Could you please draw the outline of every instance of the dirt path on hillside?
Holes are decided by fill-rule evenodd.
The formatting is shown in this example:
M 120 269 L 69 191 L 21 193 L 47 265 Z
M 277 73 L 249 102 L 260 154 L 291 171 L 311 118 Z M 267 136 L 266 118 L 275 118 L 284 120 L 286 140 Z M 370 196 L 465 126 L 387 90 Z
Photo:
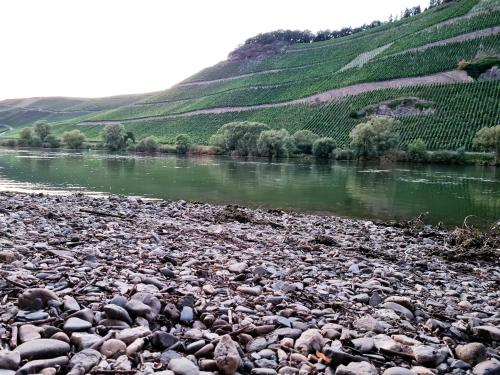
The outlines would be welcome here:
M 382 57 L 385 59 L 395 56 L 413 52 L 421 52 L 433 47 L 446 45 L 454 43 L 463 42 L 472 40 L 496 35 L 500 33 L 500 26 L 484 29 L 473 32 L 460 35 L 450 38 L 431 43 L 421 46 L 413 48 L 398 52 L 394 54 Z
M 306 104 L 320 104 L 329 102 L 342 97 L 357 95 L 362 93 L 376 90 L 412 86 L 439 84 L 448 84 L 473 81 L 464 71 L 455 70 L 427 76 L 408 78 L 404 78 L 386 81 L 363 83 L 341 88 L 334 89 L 307 97 L 284 102 L 245 106 L 209 108 L 168 115 L 148 116 L 118 120 L 98 121 L 83 121 L 78 125 L 105 125 L 115 123 L 125 123 L 169 119 L 199 115 L 210 114 L 219 114 L 233 112 L 241 112 L 262 109 L 282 107 L 291 105 Z

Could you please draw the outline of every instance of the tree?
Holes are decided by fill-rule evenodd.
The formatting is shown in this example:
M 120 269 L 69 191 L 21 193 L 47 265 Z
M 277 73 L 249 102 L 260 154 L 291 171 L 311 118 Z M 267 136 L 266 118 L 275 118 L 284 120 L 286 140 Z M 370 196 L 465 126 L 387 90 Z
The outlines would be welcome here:
M 180 134 L 178 135 L 177 135 L 175 140 L 176 144 L 176 150 L 178 154 L 186 154 L 189 150 L 191 146 L 192 142 L 190 137 L 188 135 L 184 134 Z
M 33 128 L 34 126 L 34 131 L 35 133 L 42 141 L 43 142 L 50 132 L 50 128 L 46 120 L 40 120 L 36 122 L 35 122 Z
M 156 137 L 150 136 L 141 139 L 136 146 L 135 149 L 140 152 L 155 153 L 158 151 L 159 145 L 158 141 Z
M 399 141 L 399 134 L 396 127 L 400 123 L 391 117 L 370 117 L 367 122 L 359 124 L 350 132 L 351 144 L 358 158 L 362 157 L 365 158 L 379 157 L 386 153 L 395 149 Z
M 125 127 L 121 124 L 108 124 L 104 129 L 102 135 L 104 142 L 106 148 L 111 151 L 116 151 L 124 149 L 126 145 L 125 132 Z
M 52 134 L 48 134 L 45 138 L 42 143 L 42 147 L 47 148 L 59 148 L 60 146 L 60 141 L 56 136 Z
M 270 130 L 269 126 L 265 124 L 256 122 L 234 122 L 223 125 L 210 139 L 210 143 L 226 153 L 230 153 L 242 156 L 254 156 L 258 155 L 257 142 L 261 132 L 263 131 Z
M 269 157 L 272 158 L 287 157 L 292 144 L 291 138 L 289 134 L 284 128 L 280 130 L 266 130 L 261 132 L 258 139 L 257 144 L 258 151 L 261 156 Z
M 84 134 L 78 130 L 74 129 L 76 130 L 68 131 L 64 132 L 62 136 L 62 140 L 63 142 L 68 148 L 73 149 L 77 149 L 81 148 L 85 140 L 86 139 Z
M 421 162 L 426 160 L 427 154 L 427 146 L 425 142 L 421 139 L 420 138 L 415 140 L 408 144 L 408 147 L 407 152 L 409 160 L 417 162 Z
M 20 131 L 19 136 L 19 140 L 18 144 L 21 146 L 27 146 L 31 145 L 33 137 L 33 133 L 31 128 L 24 128 Z
M 312 147 L 312 152 L 314 156 L 318 158 L 327 159 L 331 157 L 333 151 L 336 147 L 336 143 L 333 139 L 328 137 L 323 137 L 325 138 L 320 138 L 315 140 Z
M 495 163 L 498 163 L 500 160 L 500 124 L 492 127 L 485 127 L 481 129 L 477 132 L 473 142 L 475 146 L 485 150 L 494 151 L 495 153 Z
M 320 137 L 309 130 L 299 130 L 293 134 L 293 141 L 298 151 L 305 154 L 311 154 L 314 141 Z

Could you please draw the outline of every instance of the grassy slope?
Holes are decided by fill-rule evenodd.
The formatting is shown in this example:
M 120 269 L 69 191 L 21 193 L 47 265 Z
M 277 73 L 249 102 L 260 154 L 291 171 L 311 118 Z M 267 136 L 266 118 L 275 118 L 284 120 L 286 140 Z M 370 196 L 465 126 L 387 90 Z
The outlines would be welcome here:
M 480 51 L 500 51 L 500 34 L 406 53 L 406 49 L 422 47 L 427 44 L 500 25 L 500 0 L 462 0 L 457 3 L 436 8 L 415 17 L 402 20 L 347 37 L 319 43 L 294 45 L 286 53 L 253 62 L 223 62 L 202 71 L 184 81 L 186 83 L 218 79 L 223 81 L 201 85 L 179 86 L 157 93 L 123 97 L 86 100 L 82 99 L 54 98 L 39 100 L 29 106 L 28 110 L 19 108 L 20 104 L 13 101 L 0 102 L 0 123 L 18 127 L 26 126 L 41 117 L 54 123 L 54 130 L 58 133 L 77 127 L 85 132 L 90 139 L 98 139 L 102 125 L 77 126 L 80 121 L 98 121 L 130 119 L 179 113 L 208 108 L 284 102 L 352 84 L 426 75 L 454 69 L 460 59 L 471 59 Z M 389 99 L 405 96 L 414 96 L 434 102 L 434 114 L 401 118 L 403 144 L 416 137 L 423 137 L 432 149 L 443 148 L 470 147 L 472 135 L 480 126 L 491 126 L 500 121 L 500 110 L 497 99 L 500 95 L 499 83 L 491 82 L 405 88 L 397 90 L 381 90 L 346 98 L 321 106 L 298 105 L 237 113 L 229 113 L 127 123 L 126 127 L 139 136 L 155 135 L 165 142 L 172 142 L 177 133 L 189 133 L 198 143 L 206 143 L 211 135 L 224 123 L 236 120 L 253 120 L 266 122 L 276 128 L 283 127 L 291 131 L 307 127 L 321 135 L 333 136 L 341 144 L 347 144 L 349 130 L 360 121 L 349 117 L 350 112 Z M 388 48 L 362 66 L 341 70 L 361 54 L 370 55 L 370 51 L 384 46 Z M 250 73 L 260 74 L 229 80 L 223 79 Z M 64 113 L 41 112 L 35 108 Z M 15 130 L 6 133 L 10 136 L 17 134 Z

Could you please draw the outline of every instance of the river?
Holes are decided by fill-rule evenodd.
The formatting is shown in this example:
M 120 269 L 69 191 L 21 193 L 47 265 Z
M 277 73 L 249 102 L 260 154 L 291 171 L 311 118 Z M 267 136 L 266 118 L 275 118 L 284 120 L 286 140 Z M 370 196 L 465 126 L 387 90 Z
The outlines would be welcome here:
M 441 222 L 450 227 L 461 224 L 466 216 L 473 215 L 468 221 L 484 228 L 500 218 L 500 168 L 475 166 L 412 165 L 400 164 L 385 166 L 344 162 L 318 163 L 313 161 L 295 160 L 272 162 L 265 160 L 248 161 L 223 157 L 198 157 L 113 155 L 95 151 L 74 152 L 0 149 L 0 191 L 47 192 L 61 193 L 76 192 L 99 194 L 115 194 L 172 200 L 178 199 L 222 204 L 229 203 L 258 208 L 278 208 L 286 210 L 333 214 L 349 217 L 388 220 L 407 220 L 425 212 L 429 213 L 425 221 L 434 224 Z

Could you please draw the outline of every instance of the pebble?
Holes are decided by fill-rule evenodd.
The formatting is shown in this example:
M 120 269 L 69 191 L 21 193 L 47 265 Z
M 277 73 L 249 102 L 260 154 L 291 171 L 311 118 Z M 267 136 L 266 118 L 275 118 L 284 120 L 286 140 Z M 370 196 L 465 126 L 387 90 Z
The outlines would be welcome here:
M 177 375 L 199 375 L 200 373 L 199 368 L 186 358 L 175 358 L 170 360 L 167 367 Z
M 17 346 L 15 350 L 20 353 L 21 359 L 26 359 L 30 360 L 35 359 L 41 359 L 57 357 L 57 356 L 64 355 L 70 351 L 70 347 L 69 344 L 59 340 L 49 339 L 40 339 L 36 340 L 32 340 Z

